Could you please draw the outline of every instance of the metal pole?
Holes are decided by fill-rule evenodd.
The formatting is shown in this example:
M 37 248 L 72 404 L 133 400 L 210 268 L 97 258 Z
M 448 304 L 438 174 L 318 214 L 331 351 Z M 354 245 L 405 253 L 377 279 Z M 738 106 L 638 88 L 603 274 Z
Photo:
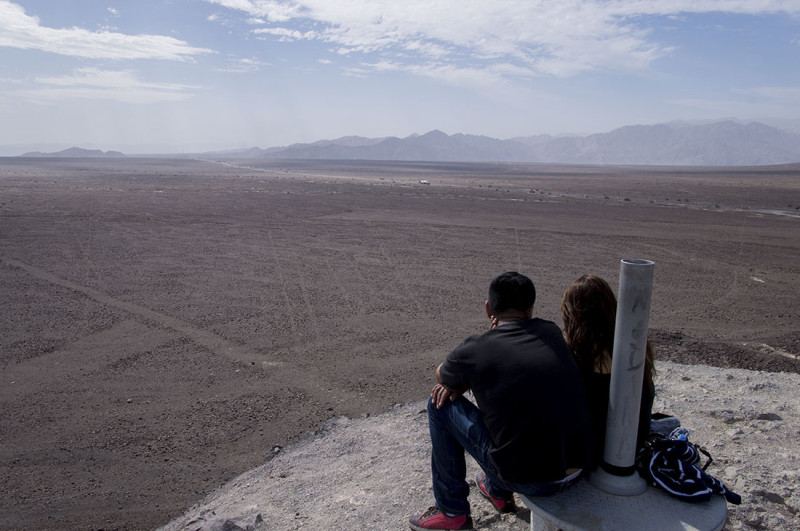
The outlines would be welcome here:
M 643 493 L 648 485 L 635 471 L 636 445 L 645 359 L 654 263 L 648 260 L 622 259 L 620 267 L 619 288 L 612 359 L 611 379 L 603 463 L 591 476 L 591 483 L 600 490 L 617 495 L 635 495 Z

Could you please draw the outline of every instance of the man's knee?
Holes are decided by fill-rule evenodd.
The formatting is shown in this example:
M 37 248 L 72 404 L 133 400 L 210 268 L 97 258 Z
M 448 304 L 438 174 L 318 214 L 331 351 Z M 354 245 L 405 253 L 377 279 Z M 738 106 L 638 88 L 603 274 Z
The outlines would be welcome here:
M 448 399 L 441 405 L 438 409 L 432 396 L 428 401 L 427 407 L 428 419 L 440 419 L 444 420 L 448 416 L 452 414 L 450 410 L 453 407 L 455 407 L 455 402 Z
M 433 397 L 432 397 L 428 399 L 427 409 L 428 415 L 429 417 L 437 415 L 440 411 L 440 409 L 436 407 Z

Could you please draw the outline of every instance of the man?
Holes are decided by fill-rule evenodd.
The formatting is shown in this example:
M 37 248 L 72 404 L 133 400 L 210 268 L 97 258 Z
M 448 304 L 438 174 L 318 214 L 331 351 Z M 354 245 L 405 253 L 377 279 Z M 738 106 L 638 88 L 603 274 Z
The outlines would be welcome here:
M 506 272 L 492 279 L 485 308 L 491 324 L 488 332 L 468 338 L 448 355 L 436 371 L 437 382 L 427 406 L 432 447 L 431 467 L 436 505 L 421 515 L 409 518 L 411 528 L 417 530 L 472 529 L 466 472 L 465 449 L 485 471 L 476 480 L 479 491 L 500 512 L 514 511 L 513 492 L 534 496 L 546 496 L 557 492 L 576 481 L 584 468 L 588 468 L 591 451 L 584 391 L 577 367 L 557 325 L 551 322 L 532 317 L 536 290 L 530 279 L 516 272 Z M 478 407 L 462 396 L 466 390 L 471 390 Z

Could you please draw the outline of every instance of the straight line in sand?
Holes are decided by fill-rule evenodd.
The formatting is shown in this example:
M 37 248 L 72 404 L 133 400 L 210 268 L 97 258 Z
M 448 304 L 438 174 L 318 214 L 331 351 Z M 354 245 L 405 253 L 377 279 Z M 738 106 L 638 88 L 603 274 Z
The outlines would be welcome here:
M 209 349 L 215 353 L 236 361 L 262 363 L 263 357 L 241 346 L 201 329 L 181 320 L 150 309 L 146 307 L 117 299 L 96 289 L 73 282 L 56 276 L 49 272 L 37 267 L 9 258 L 1 258 L 5 264 L 22 269 L 31 275 L 45 281 L 83 294 L 103 304 L 113 307 L 184 334 L 194 342 Z M 270 362 L 268 366 L 281 366 L 281 362 Z
M 233 362 L 251 364 L 269 372 L 270 376 L 276 380 L 286 382 L 293 387 L 300 389 L 323 404 L 331 403 L 331 394 L 326 390 L 330 387 L 323 373 L 318 369 L 290 365 L 283 362 L 264 359 L 264 355 L 259 354 L 244 346 L 237 344 L 178 319 L 137 304 L 120 300 L 96 289 L 61 278 L 41 268 L 8 258 L 1 257 L 2 262 L 7 265 L 18 268 L 37 278 L 66 288 L 85 295 L 101 303 L 124 311 L 145 320 L 166 328 L 174 330 L 182 334 L 198 345 L 206 348 L 211 352 L 229 359 Z M 339 403 L 358 403 L 364 399 L 359 394 L 339 388 L 338 393 Z

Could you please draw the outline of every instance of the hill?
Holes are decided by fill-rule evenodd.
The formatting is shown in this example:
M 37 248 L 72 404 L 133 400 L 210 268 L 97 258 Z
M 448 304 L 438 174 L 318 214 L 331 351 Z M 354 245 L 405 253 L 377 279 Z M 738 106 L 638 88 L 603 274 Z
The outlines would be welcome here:
M 746 123 L 734 120 L 703 123 L 674 122 L 654 125 L 629 125 L 605 133 L 556 137 L 546 134 L 502 140 L 486 136 L 457 133 L 450 135 L 436 129 L 422 135 L 414 134 L 404 138 L 392 137 L 371 138 L 352 136 L 266 148 L 254 147 L 243 149 L 188 154 L 156 155 L 160 158 L 199 158 L 232 159 L 256 158 L 318 160 L 364 160 L 452 162 L 516 162 L 570 164 L 666 165 L 677 166 L 758 166 L 800 162 L 800 130 L 774 126 L 759 122 Z M 49 153 L 38 151 L 27 152 L 21 157 L 51 157 L 70 158 L 125 157 L 121 152 L 73 147 L 62 151 Z
M 125 157 L 123 153 L 116 151 L 103 151 L 98 149 L 90 150 L 77 147 L 72 147 L 67 149 L 56 152 L 52 152 L 48 153 L 44 152 L 36 151 L 24 153 L 21 157 L 35 157 L 58 158 L 88 158 L 111 157 Z
M 501 140 L 483 136 L 460 134 L 449 135 L 437 130 L 404 138 L 392 137 L 352 143 L 352 137 L 262 150 L 261 156 L 271 158 L 418 161 L 529 162 L 597 164 L 614 164 L 739 166 L 780 164 L 800 161 L 800 134 L 755 122 L 744 124 L 731 121 L 694 125 L 681 123 L 625 126 L 609 132 L 584 136 L 554 137 L 542 135 Z

